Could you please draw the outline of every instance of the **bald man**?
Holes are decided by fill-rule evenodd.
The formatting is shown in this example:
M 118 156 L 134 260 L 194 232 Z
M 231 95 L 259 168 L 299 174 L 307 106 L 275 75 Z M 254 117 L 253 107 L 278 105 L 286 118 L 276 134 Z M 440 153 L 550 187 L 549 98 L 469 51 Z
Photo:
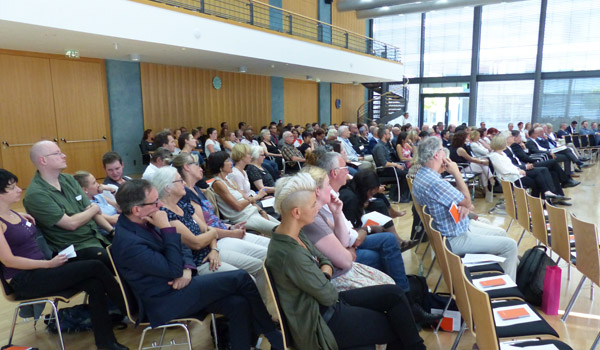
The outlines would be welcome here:
M 33 145 L 30 151 L 30 158 L 37 170 L 35 175 L 27 189 L 23 202 L 25 208 L 36 220 L 38 227 L 41 228 L 51 250 L 57 253 L 73 244 L 77 255 L 73 260 L 80 260 L 97 259 L 103 262 L 112 270 L 105 248 L 110 242 L 98 232 L 97 223 L 108 232 L 114 233 L 113 227 L 102 217 L 100 209 L 96 204 L 92 204 L 75 179 L 70 175 L 61 173 L 67 166 L 65 154 L 60 149 L 56 143 L 49 141 L 40 141 Z

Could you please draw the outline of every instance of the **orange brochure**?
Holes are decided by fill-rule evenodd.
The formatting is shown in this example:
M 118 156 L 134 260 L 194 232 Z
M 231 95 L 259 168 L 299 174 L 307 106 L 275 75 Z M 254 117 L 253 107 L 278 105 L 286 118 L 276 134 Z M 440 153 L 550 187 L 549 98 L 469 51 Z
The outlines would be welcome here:
M 453 202 L 449 210 L 449 212 L 457 225 L 460 220 L 460 214 L 457 207 L 456 203 Z
M 521 307 L 521 308 L 510 309 L 499 311 L 498 310 L 498 315 L 504 320 L 510 320 L 530 316 L 528 312 L 525 308 Z
M 506 284 L 506 281 L 502 278 L 496 278 L 494 279 L 488 280 L 479 282 L 482 287 L 492 287 L 501 286 Z

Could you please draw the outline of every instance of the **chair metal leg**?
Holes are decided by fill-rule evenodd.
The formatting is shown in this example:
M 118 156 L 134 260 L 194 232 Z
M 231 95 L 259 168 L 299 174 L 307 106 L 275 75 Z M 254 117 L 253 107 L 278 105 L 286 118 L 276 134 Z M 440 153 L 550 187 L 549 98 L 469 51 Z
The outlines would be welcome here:
M 517 246 L 519 246 L 525 234 L 526 230 L 527 229 L 523 229 L 522 233 L 518 241 Z
M 449 307 L 452 300 L 453 300 L 450 296 L 449 299 L 442 312 L 442 315 L 447 311 Z M 434 331 L 434 332 L 436 335 L 438 331 L 441 326 L 441 320 L 440 320 L 437 325 Z M 462 323 L 466 325 L 464 322 Z
M 509 232 L 510 229 L 514 221 L 515 220 L 511 218 L 511 220 L 506 230 L 506 232 Z
M 427 279 L 429 276 L 432 270 L 436 260 L 436 258 L 435 256 L 432 260 L 432 262 L 425 277 Z
M 8 343 L 9 345 L 12 344 L 12 340 L 13 338 L 16 325 L 17 318 L 19 309 L 20 309 L 20 305 L 15 308 L 15 309 L 11 330 Z
M 597 347 L 599 343 L 600 345 L 600 332 L 599 332 L 595 340 L 590 349 L 591 350 L 596 350 Z
M 211 322 L 214 335 L 215 350 L 219 349 L 218 348 L 218 341 L 216 323 L 215 315 L 213 312 L 211 315 Z
M 423 240 L 423 238 L 425 235 L 424 229 L 423 227 L 423 232 L 420 237 L 419 242 L 415 248 L 414 253 L 417 254 L 418 252 L 418 250 Z
M 571 274 L 571 264 L 568 264 L 568 280 L 570 280 Z
M 188 350 L 193 350 L 192 347 L 190 333 L 188 328 L 187 325 L 183 325 L 185 326 L 183 327 L 185 331 L 188 348 Z M 176 345 L 172 343 L 174 342 L 171 343 L 174 345 Z M 162 347 L 162 342 L 161 345 Z
M 571 299 L 570 300 L 568 305 L 563 316 L 562 315 L 561 321 L 566 322 L 566 320 L 575 302 L 578 297 L 582 287 L 587 277 L 583 276 L 582 277 Z
M 160 338 L 159 343 L 159 347 L 162 347 L 164 341 L 164 337 L 166 332 L 166 327 L 162 329 L 161 337 Z
M 442 279 L 442 274 L 440 274 L 440 275 L 437 282 L 433 292 L 434 295 L 436 293 Z
M 459 332 L 452 346 L 451 350 L 456 350 L 463 334 L 466 329 L 466 322 L 463 321 Z
M 62 332 L 58 315 L 58 311 L 57 306 L 58 301 L 53 301 L 55 302 L 50 302 L 51 306 L 52 306 L 53 312 L 55 316 L 56 325 L 57 325 L 58 334 L 62 350 L 65 350 L 63 336 L 62 337 Z

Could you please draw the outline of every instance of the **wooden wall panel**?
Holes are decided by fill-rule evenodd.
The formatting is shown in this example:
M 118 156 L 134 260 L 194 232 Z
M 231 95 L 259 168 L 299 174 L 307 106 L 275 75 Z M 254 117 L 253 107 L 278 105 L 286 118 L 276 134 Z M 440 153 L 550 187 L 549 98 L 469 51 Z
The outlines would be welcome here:
M 270 81 L 269 77 L 184 67 L 142 63 L 140 67 L 141 73 L 143 107 L 144 111 L 144 127 L 158 131 L 165 128 L 177 128 L 185 125 L 187 129 L 201 125 L 206 128 L 211 127 L 219 128 L 220 123 L 226 121 L 232 129 L 240 121 L 244 121 L 252 125 L 257 129 L 271 121 Z M 220 91 L 213 88 L 212 81 L 215 76 L 219 76 L 223 82 Z
M 107 122 L 109 118 L 107 93 L 104 66 L 103 62 L 72 61 L 54 59 L 50 60 L 53 83 L 56 120 L 59 142 L 62 151 L 69 156 L 67 172 L 72 173 L 79 170 L 86 170 L 98 177 L 104 177 L 105 175 L 102 167 L 101 158 L 104 153 L 110 150 L 110 142 Z M 136 137 L 131 140 L 135 142 Z
M 282 8 L 289 11 L 302 15 L 314 20 L 318 19 L 318 0 L 282 0 Z M 313 40 L 318 40 L 318 25 L 314 22 L 308 21 L 295 15 L 292 19 L 292 32 L 295 35 L 304 37 Z M 290 26 L 288 17 L 284 15 L 283 24 L 283 31 L 287 33 L 290 31 Z
M 284 79 L 284 120 L 285 124 L 290 123 L 303 125 L 309 122 L 311 123 L 318 122 L 318 84 L 314 82 L 290 79 Z
M 365 90 L 362 85 L 342 84 L 331 84 L 331 117 L 332 123 L 337 123 L 338 125 L 343 121 L 356 123 L 356 116 L 357 110 L 365 101 Z M 336 108 L 336 100 L 340 98 L 341 104 L 340 110 Z
M 0 131 L 0 140 L 11 146 L 2 145 L 1 149 L 2 161 L 2 167 L 12 172 L 18 176 L 21 187 L 26 187 L 34 175 L 35 169 L 29 158 L 30 145 L 42 139 L 54 139 L 57 135 L 54 117 L 54 104 L 49 59 L 45 58 L 14 56 L 16 55 L 0 55 L 0 118 L 3 122 Z M 14 146 L 22 143 L 24 146 Z
M 332 5 L 332 25 L 345 29 L 356 34 L 365 35 L 366 31 L 366 21 L 357 19 L 356 16 L 355 11 L 341 12 L 338 11 L 336 6 Z M 366 48 L 366 41 L 349 40 L 349 48 L 360 51 L 364 51 Z M 345 45 L 345 38 L 338 35 L 333 35 L 332 40 L 335 45 Z

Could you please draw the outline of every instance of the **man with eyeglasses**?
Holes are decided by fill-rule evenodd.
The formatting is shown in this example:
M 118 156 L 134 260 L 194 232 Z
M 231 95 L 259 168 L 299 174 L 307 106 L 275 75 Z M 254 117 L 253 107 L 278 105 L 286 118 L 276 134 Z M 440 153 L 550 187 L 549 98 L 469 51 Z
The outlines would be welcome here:
M 42 231 L 50 249 L 56 254 L 72 244 L 78 256 L 69 260 L 80 260 L 97 259 L 101 261 L 112 270 L 112 266 L 105 251 L 105 246 L 111 243 L 99 233 L 98 225 L 108 232 L 114 232 L 113 228 L 103 216 L 100 209 L 96 204 L 92 204 L 75 179 L 71 175 L 61 173 L 67 167 L 66 158 L 56 143 L 49 141 L 40 141 L 33 145 L 30 151 L 30 157 L 37 170 L 35 175 L 27 189 L 23 204 L 26 209 L 36 220 L 37 225 Z

